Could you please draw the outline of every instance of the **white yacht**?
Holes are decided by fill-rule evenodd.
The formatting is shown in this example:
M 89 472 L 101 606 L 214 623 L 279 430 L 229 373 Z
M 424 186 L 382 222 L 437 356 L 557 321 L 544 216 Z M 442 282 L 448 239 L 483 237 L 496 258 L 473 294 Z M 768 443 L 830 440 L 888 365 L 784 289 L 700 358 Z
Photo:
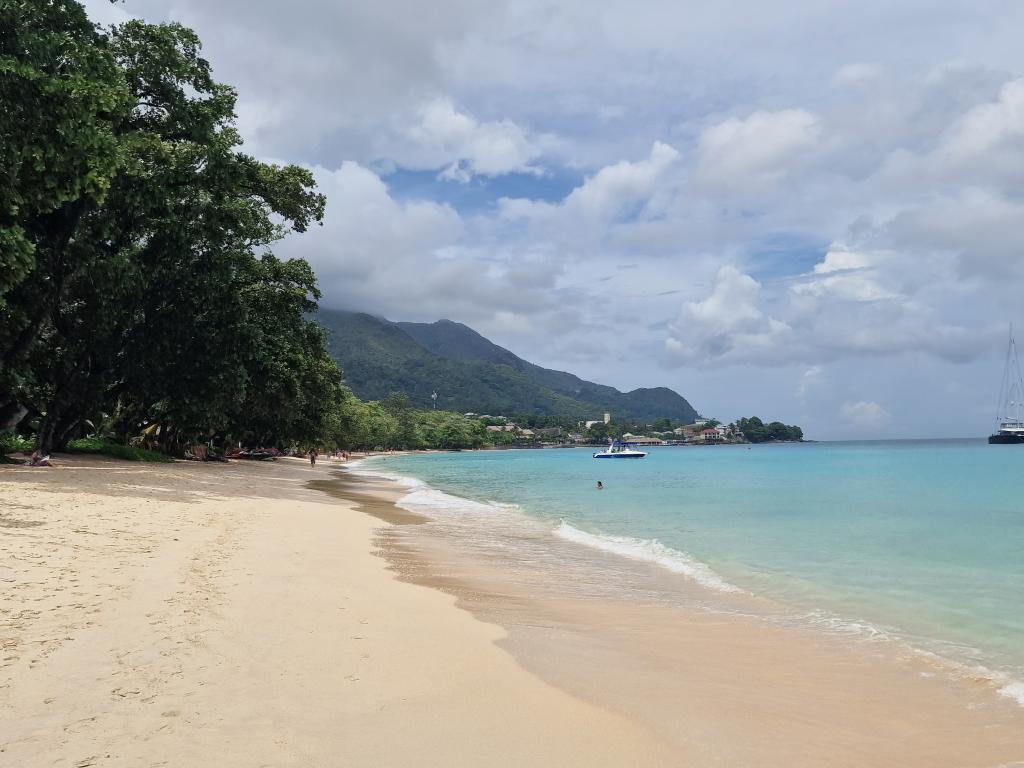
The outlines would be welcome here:
M 593 458 L 598 459 L 610 458 L 623 459 L 637 459 L 646 457 L 647 453 L 630 447 L 628 443 L 622 443 L 612 441 L 607 449 L 593 454 Z

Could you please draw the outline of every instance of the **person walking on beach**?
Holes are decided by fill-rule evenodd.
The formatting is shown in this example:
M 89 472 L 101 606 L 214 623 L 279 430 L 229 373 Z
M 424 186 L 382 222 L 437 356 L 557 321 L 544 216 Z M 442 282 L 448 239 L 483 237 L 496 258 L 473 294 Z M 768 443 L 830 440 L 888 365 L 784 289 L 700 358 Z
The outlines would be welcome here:
M 317 455 L 317 452 L 315 448 L 310 450 L 309 455 L 311 467 L 315 467 Z

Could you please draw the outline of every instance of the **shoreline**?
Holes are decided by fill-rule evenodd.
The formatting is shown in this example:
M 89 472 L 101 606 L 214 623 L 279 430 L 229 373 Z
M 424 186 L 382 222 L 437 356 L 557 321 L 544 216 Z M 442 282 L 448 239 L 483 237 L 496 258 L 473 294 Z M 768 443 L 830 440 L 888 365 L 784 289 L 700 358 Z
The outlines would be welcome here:
M 1021 709 L 976 685 L 920 676 L 923 667 L 892 667 L 889 661 L 789 629 L 767 627 L 747 619 L 602 599 L 578 600 L 461 550 L 459 541 L 436 541 L 428 518 L 395 505 L 406 492 L 393 481 L 358 476 L 329 459 L 313 469 L 300 460 L 207 465 L 183 462 L 143 466 L 90 457 L 63 457 L 54 469 L 0 468 L 0 532 L 7 556 L 0 571 L 0 709 L 6 726 L 0 740 L 0 765 L 197 766 L 402 765 L 979 766 L 1011 765 L 1024 759 Z
M 889 641 L 883 646 L 844 641 L 815 629 L 767 623 L 755 608 L 743 616 L 742 601 L 753 607 L 765 599 L 743 593 L 735 613 L 631 603 L 602 597 L 583 598 L 566 590 L 538 590 L 503 563 L 429 533 L 429 524 L 413 530 L 395 529 L 382 533 L 382 551 L 402 578 L 456 595 L 459 605 L 484 621 L 500 624 L 508 635 L 501 643 L 526 669 L 580 697 L 653 726 L 676 748 L 693 747 L 705 732 L 717 733 L 714 740 L 735 746 L 731 764 L 786 765 L 1008 765 L 1024 759 L 1024 711 L 997 683 L 938 658 Z M 345 474 L 370 473 L 371 482 L 387 482 L 373 476 L 379 465 L 351 466 Z M 793 746 L 803 740 L 820 748 L 796 759 Z M 716 764 L 715 745 L 694 765 Z M 395 485 L 390 498 L 397 504 L 409 489 Z M 746 716 L 735 717 L 736 700 L 742 701 Z M 699 707 L 684 702 L 694 695 L 699 688 Z M 651 579 L 665 579 L 667 574 L 654 572 Z M 775 747 L 760 751 L 773 738 Z M 691 724 L 680 729 L 679 717 Z
M 696 604 L 706 609 L 749 614 L 765 621 L 814 632 L 823 632 L 843 640 L 881 642 L 931 660 L 935 667 L 955 676 L 990 680 L 994 690 L 1024 706 L 1024 667 L 1019 660 L 996 658 L 962 640 L 936 639 L 921 628 L 851 613 L 829 606 L 830 595 L 819 589 L 814 600 L 805 599 L 798 604 L 787 601 L 786 596 L 761 589 L 752 592 L 686 552 L 674 549 L 656 538 L 635 538 L 636 534 L 593 532 L 579 528 L 567 519 L 541 515 L 527 511 L 514 501 L 492 502 L 468 493 L 462 496 L 440 490 L 417 478 L 378 471 L 383 465 L 360 469 L 361 462 L 346 468 L 363 476 L 381 478 L 415 487 L 415 491 L 441 495 L 441 517 L 451 517 L 446 507 L 494 507 L 496 512 L 507 506 L 511 515 L 501 515 L 503 520 L 515 517 L 545 538 L 555 537 L 563 548 L 566 540 L 575 544 L 601 565 L 632 563 L 638 570 L 653 565 L 658 566 L 658 587 L 673 584 L 683 596 L 684 608 Z M 434 514 L 429 505 L 425 511 L 418 494 L 407 491 L 393 498 L 398 507 L 429 516 Z M 724 604 L 727 594 L 738 597 L 734 604 Z M 515 537 L 515 531 L 502 530 L 503 534 Z

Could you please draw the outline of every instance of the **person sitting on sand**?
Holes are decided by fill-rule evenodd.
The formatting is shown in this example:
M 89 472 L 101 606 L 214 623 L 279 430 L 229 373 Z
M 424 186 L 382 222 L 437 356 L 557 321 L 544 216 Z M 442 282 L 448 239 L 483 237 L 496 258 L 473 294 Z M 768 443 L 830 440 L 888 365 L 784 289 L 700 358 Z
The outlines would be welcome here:
M 43 455 L 40 450 L 35 450 L 31 455 L 29 459 L 26 463 L 27 466 L 36 467 L 48 467 L 52 466 L 51 464 L 49 455 Z

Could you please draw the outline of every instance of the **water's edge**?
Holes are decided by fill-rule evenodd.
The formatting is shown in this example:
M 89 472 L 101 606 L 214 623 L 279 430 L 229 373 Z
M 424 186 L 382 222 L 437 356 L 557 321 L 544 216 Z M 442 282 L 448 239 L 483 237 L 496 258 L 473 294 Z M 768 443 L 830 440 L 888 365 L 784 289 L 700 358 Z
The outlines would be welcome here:
M 969 652 L 973 650 L 910 635 L 895 628 L 837 614 L 828 610 L 800 611 L 753 594 L 729 582 L 703 562 L 656 539 L 644 539 L 584 530 L 562 519 L 553 528 L 515 505 L 488 503 L 454 495 L 433 487 L 422 479 L 381 469 L 380 462 L 372 457 L 349 464 L 344 471 L 369 479 L 383 479 L 397 484 L 404 490 L 394 506 L 433 521 L 453 511 L 463 516 L 483 518 L 491 529 L 497 516 L 509 530 L 522 526 L 530 528 L 529 542 L 534 546 L 551 547 L 560 541 L 593 553 L 656 568 L 668 576 L 686 581 L 687 607 L 710 611 L 737 614 L 778 625 L 802 627 L 859 643 L 887 644 L 896 656 L 913 655 L 953 679 L 979 682 L 1024 707 L 1024 684 L 1016 670 L 992 669 L 977 661 Z M 514 548 L 519 532 L 504 537 L 504 545 Z M 607 565 L 608 560 L 601 560 L 596 566 Z

